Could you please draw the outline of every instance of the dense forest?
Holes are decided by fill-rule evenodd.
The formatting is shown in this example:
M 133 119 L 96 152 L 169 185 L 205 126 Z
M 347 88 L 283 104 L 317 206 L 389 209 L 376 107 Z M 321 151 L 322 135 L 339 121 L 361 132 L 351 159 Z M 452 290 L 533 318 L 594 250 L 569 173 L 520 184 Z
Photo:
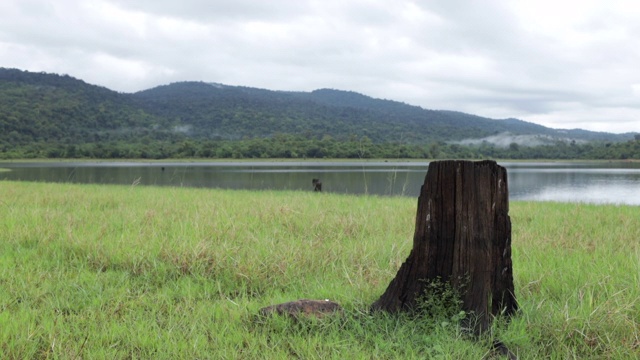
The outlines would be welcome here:
M 452 111 L 430 110 L 393 101 L 376 99 L 353 92 L 325 89 L 308 92 L 285 92 L 198 82 L 175 83 L 131 94 L 118 93 L 68 76 L 0 68 L 0 158 L 145 158 L 149 159 L 182 158 L 461 158 L 548 159 L 640 159 L 640 135 L 631 133 L 621 135 L 580 130 L 557 130 L 515 119 L 495 120 Z M 514 139 L 506 144 L 493 141 L 498 137 Z
M 375 143 L 366 137 L 339 140 L 326 136 L 320 139 L 291 135 L 280 134 L 269 138 L 257 138 L 237 140 L 200 140 L 188 139 L 165 141 L 146 138 L 134 141 L 108 141 L 79 144 L 37 143 L 13 148 L 5 147 L 0 155 L 4 159 L 52 158 L 134 159 L 203 158 L 224 159 L 281 158 L 316 159 L 329 158 L 374 159 L 538 159 L 598 159 L 617 160 L 640 159 L 640 139 L 614 143 L 589 143 L 583 144 L 559 142 L 550 145 L 530 146 L 520 146 L 514 142 L 506 148 L 488 144 L 466 146 L 436 142 L 421 145 L 396 142 Z

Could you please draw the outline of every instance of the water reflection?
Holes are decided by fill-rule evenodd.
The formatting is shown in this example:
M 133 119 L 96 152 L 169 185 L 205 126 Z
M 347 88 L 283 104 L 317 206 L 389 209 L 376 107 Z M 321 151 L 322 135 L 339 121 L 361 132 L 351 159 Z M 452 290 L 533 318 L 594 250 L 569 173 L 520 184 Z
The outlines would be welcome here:
M 0 173 L 0 179 L 86 183 L 228 188 L 235 189 L 280 189 L 312 191 L 312 178 L 320 178 L 323 183 L 323 191 L 339 193 L 360 194 L 418 196 L 429 163 L 411 162 L 216 162 L 188 163 L 166 162 L 158 163 L 122 162 L 61 162 L 57 163 L 3 163 L 0 167 L 9 168 L 13 171 Z M 608 203 L 618 203 L 640 205 L 640 163 L 622 162 L 506 162 L 500 164 L 507 168 L 511 200 L 519 200 Z

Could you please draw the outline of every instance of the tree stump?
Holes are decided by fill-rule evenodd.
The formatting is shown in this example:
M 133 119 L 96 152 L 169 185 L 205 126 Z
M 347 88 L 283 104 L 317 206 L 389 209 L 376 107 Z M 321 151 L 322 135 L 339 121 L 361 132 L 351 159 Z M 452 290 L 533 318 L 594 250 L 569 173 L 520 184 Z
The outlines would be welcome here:
M 462 309 L 474 318 L 473 331 L 478 334 L 489 328 L 494 317 L 500 314 L 512 315 L 518 308 L 514 293 L 511 254 L 511 225 L 508 213 L 508 190 L 506 169 L 493 161 L 449 161 L 430 162 L 419 198 L 412 251 L 382 296 L 372 305 L 372 309 L 393 312 L 416 309 L 417 301 L 424 293 L 430 281 L 441 281 L 456 289 L 463 289 L 461 294 Z

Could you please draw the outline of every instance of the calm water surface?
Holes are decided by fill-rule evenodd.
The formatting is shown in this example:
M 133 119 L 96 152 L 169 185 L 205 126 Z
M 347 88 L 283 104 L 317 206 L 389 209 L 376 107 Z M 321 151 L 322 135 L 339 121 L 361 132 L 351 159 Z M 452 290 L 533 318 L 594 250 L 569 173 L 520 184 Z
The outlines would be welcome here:
M 0 179 L 32 181 L 142 185 L 200 187 L 240 189 L 265 189 L 312 190 L 311 179 L 316 178 L 322 179 L 323 191 L 336 193 L 417 196 L 427 171 L 428 163 L 410 162 L 168 162 L 161 163 L 123 162 L 62 162 L 30 163 L 7 162 L 0 163 L 0 167 L 12 170 L 7 172 L 0 172 Z M 499 164 L 507 168 L 510 200 L 606 203 L 640 205 L 640 163 L 626 162 L 505 162 Z

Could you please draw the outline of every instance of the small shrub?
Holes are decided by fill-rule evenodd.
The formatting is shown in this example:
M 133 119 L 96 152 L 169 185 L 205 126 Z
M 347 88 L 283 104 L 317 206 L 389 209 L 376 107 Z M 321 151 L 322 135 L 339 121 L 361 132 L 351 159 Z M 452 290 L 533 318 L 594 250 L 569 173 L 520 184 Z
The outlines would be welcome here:
M 449 282 L 442 281 L 439 277 L 431 281 L 424 280 L 426 284 L 424 291 L 418 298 L 416 304 L 416 311 L 421 314 L 427 316 L 444 325 L 451 323 L 457 323 L 464 319 L 467 315 L 462 308 L 461 292 L 465 285 L 455 287 Z

